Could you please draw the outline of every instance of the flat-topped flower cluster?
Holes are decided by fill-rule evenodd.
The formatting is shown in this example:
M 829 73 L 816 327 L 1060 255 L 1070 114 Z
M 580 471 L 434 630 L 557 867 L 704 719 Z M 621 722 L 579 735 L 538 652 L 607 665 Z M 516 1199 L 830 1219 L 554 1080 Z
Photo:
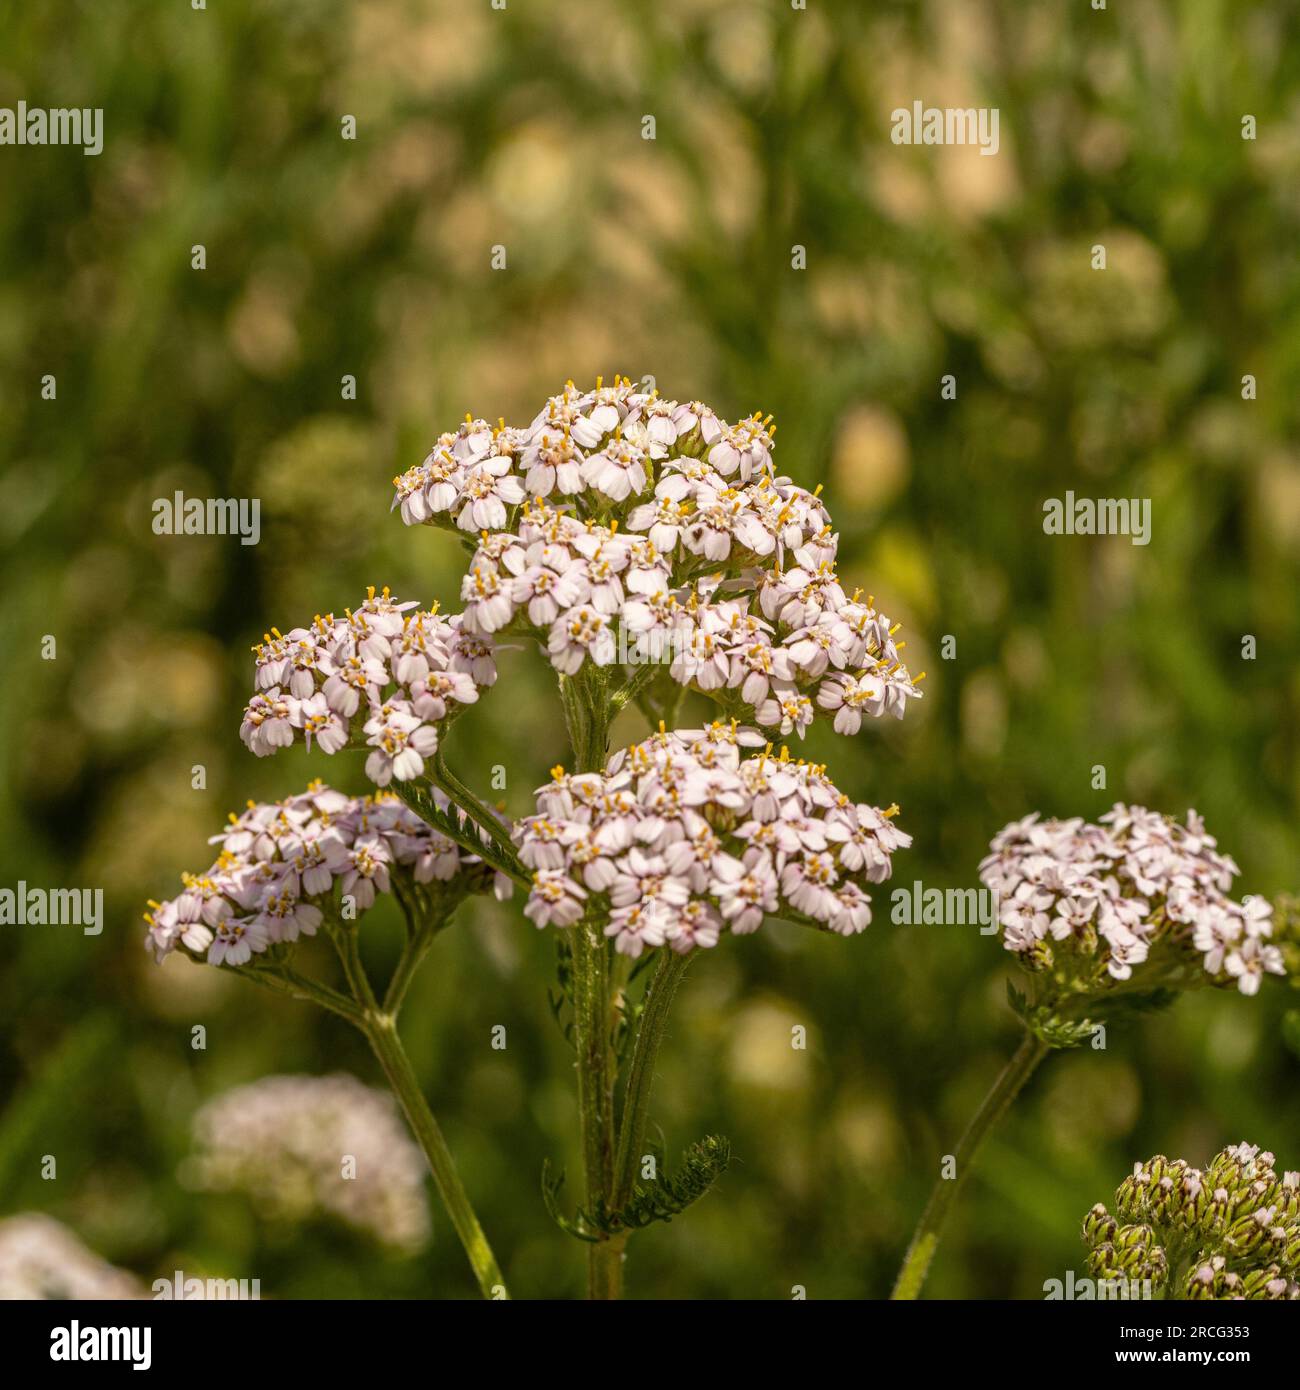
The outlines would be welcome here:
M 183 875 L 184 890 L 172 900 L 150 903 L 146 944 L 158 962 L 179 947 L 211 964 L 242 965 L 271 946 L 314 935 L 323 919 L 322 904 L 333 903 L 336 887 L 357 914 L 372 906 L 378 894 L 390 892 L 394 874 L 408 874 L 416 885 L 455 885 L 464 891 L 505 890 L 507 885 L 478 859 L 435 830 L 390 793 L 350 798 L 317 782 L 300 794 L 272 803 L 252 803 L 208 842 L 221 848 L 207 872 Z M 439 811 L 449 811 L 448 799 L 433 791 Z
M 379 596 L 372 587 L 363 603 L 340 618 L 317 615 L 309 627 L 270 633 L 256 648 L 256 691 L 245 710 L 240 737 L 255 755 L 266 756 L 302 737 L 308 748 L 314 743 L 327 755 L 362 740 L 371 750 L 366 762 L 366 775 L 379 786 L 419 777 L 438 747 L 439 729 L 497 679 L 492 640 L 466 631 L 459 615 L 446 619 L 433 610 L 419 610 L 416 601 L 398 602 L 386 587 Z
M 1118 804 L 1095 824 L 1079 819 L 1040 821 L 1036 813 L 1001 830 L 980 867 L 982 881 L 999 896 L 1004 945 L 1033 971 L 1094 965 L 1112 980 L 1125 981 L 1160 949 L 1167 965 L 1199 965 L 1214 984 L 1235 984 L 1244 995 L 1256 993 L 1263 973 L 1285 974 L 1282 953 L 1267 941 L 1272 933 L 1272 909 L 1265 899 L 1250 896 L 1239 902 L 1227 896 L 1239 871 L 1233 860 L 1222 853 L 1194 810 L 1185 825 L 1141 807 Z
M 895 641 L 895 628 L 868 598 L 846 592 L 836 573 L 837 538 L 821 498 L 773 472 L 774 425 L 756 415 L 731 426 L 701 402 L 678 403 L 619 379 L 583 392 L 570 383 L 523 429 L 471 418 L 440 438 L 424 462 L 396 479 L 394 505 L 408 524 L 442 525 L 480 538 L 462 587 L 463 631 L 487 637 L 506 630 L 528 632 L 541 640 L 556 671 L 572 676 L 585 667 L 665 663 L 678 683 L 712 696 L 728 713 L 786 735 L 802 735 L 819 711 L 831 715 L 838 733 L 856 734 L 864 717 L 902 716 L 908 701 L 920 694 Z
M 1300 1172 L 1276 1173 L 1273 1154 L 1244 1142 L 1223 1150 L 1204 1171 L 1160 1155 L 1138 1165 L 1116 1192 L 1115 1217 L 1100 1203 L 1086 1217 L 1083 1232 L 1092 1272 L 1103 1278 L 1147 1279 L 1174 1298 L 1300 1300 Z
M 767 751 L 747 757 L 741 751 L 765 742 L 757 732 L 718 722 L 702 730 L 665 732 L 611 757 L 604 773 L 565 774 L 560 768 L 538 793 L 538 813 L 517 823 L 515 835 L 521 860 L 536 872 L 525 913 L 539 926 L 569 927 L 585 917 L 601 926 L 620 952 L 636 958 L 645 948 L 667 945 L 680 953 L 715 945 L 723 931 L 754 932 L 768 913 L 783 914 L 846 935 L 862 931 L 872 919 L 866 886 L 890 878 L 892 853 L 912 841 L 892 823 L 897 807 L 885 810 L 853 801 L 838 790 L 820 766 Z

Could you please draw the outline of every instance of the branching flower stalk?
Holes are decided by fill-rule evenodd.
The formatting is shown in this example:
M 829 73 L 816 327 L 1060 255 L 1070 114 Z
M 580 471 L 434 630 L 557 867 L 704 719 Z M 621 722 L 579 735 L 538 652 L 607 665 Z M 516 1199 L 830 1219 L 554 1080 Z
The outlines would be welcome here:
M 477 856 L 466 854 L 386 794 L 350 799 L 315 782 L 305 793 L 274 805 L 252 804 L 212 841 L 222 846 L 215 864 L 203 875 L 184 875 L 184 892 L 169 902 L 150 904 L 147 942 L 159 962 L 173 951 L 228 968 L 264 988 L 298 1000 L 315 1003 L 356 1027 L 368 1042 L 426 1158 L 440 1196 L 485 1298 L 507 1297 L 505 1282 L 460 1178 L 438 1122 L 423 1095 L 397 1031 L 398 1016 L 410 981 L 434 940 L 467 894 L 492 888 L 497 877 Z M 384 891 L 391 891 L 402 908 L 406 931 L 402 952 L 380 1000 L 362 963 L 358 939 L 360 917 Z M 292 965 L 296 943 L 322 929 L 334 948 L 346 986 L 344 992 L 303 974 Z
M 714 1135 L 691 1147 L 673 1175 L 657 1173 L 662 1154 L 646 1151 L 647 1117 L 655 1066 L 674 996 L 691 958 L 717 944 L 724 930 L 744 935 L 774 914 L 847 936 L 862 931 L 871 919 L 866 886 L 889 878 L 892 853 L 910 842 L 892 823 L 893 813 L 850 801 L 831 784 L 823 768 L 772 750 L 744 756 L 753 733 L 720 721 L 702 730 L 664 731 L 605 760 L 601 771 L 552 772 L 552 782 L 538 791 L 538 813 L 515 824 L 520 860 L 536 871 L 525 912 L 537 925 L 562 928 L 569 946 L 567 978 L 561 981 L 572 1009 L 586 1185 L 584 1204 L 572 1219 L 558 1212 L 558 1183 L 548 1185 L 548 1199 L 560 1224 L 589 1243 L 589 1292 L 594 1299 L 618 1296 L 623 1252 L 631 1231 L 654 1220 L 670 1220 L 705 1193 L 729 1160 L 729 1145 Z M 649 983 L 633 1004 L 629 985 L 647 951 L 655 962 Z M 632 1041 L 622 1092 L 618 1086 L 623 1036 Z M 656 1178 L 642 1186 L 648 1160 Z
M 817 766 L 775 746 L 824 718 L 846 737 L 885 714 L 901 719 L 925 675 L 911 676 L 890 619 L 836 576 L 837 537 L 822 499 L 775 472 L 771 417 L 727 423 L 701 402 L 676 403 L 620 377 L 584 391 L 570 382 L 522 429 L 471 418 L 440 437 L 424 461 L 393 481 L 402 521 L 452 531 L 472 553 L 460 590 L 464 610 L 449 616 L 372 588 L 357 606 L 263 638 L 239 736 L 258 757 L 300 741 L 325 756 L 359 748 L 379 793 L 349 814 L 394 819 L 397 835 L 354 832 L 342 853 L 295 824 L 296 809 L 259 808 L 236 873 L 214 866 L 217 886 L 200 929 L 192 894 L 156 910 L 150 925 L 155 950 L 179 948 L 345 1017 L 365 1034 L 426 1153 L 484 1292 L 501 1279 L 397 1038 L 396 1013 L 435 929 L 420 897 L 434 879 L 469 891 L 526 889 L 528 918 L 561 933 L 558 1011 L 575 1048 L 584 1186 L 582 1205 L 567 1215 L 559 1202 L 563 1178 L 543 1172 L 543 1197 L 559 1226 L 588 1245 L 588 1295 L 603 1300 L 621 1295 L 624 1247 L 632 1230 L 680 1215 L 728 1166 L 730 1145 L 716 1135 L 691 1144 L 671 1173 L 647 1138 L 651 1089 L 673 999 L 692 956 L 775 915 L 847 937 L 871 922 L 869 887 L 890 877 L 892 852 L 911 843 L 887 809 L 850 801 Z M 556 768 L 532 815 L 510 825 L 449 767 L 445 739 L 459 715 L 497 681 L 496 643 L 507 636 L 534 644 L 556 670 L 573 771 Z M 361 966 L 355 920 L 335 909 L 359 884 L 364 907 L 391 885 L 412 925 L 408 949 L 379 1002 Z M 339 954 L 347 992 L 301 977 L 287 962 L 287 944 L 323 923 Z M 614 718 L 635 704 L 659 732 L 612 757 L 608 739 Z M 688 692 L 713 702 L 719 717 L 703 728 L 679 729 L 677 710 Z M 330 899 L 316 871 L 315 853 L 343 879 Z
M 1237 901 L 1228 896 L 1239 871 L 1193 810 L 1184 825 L 1143 808 L 1118 804 L 1095 825 L 1079 819 L 1040 821 L 1036 814 L 1008 826 L 995 837 L 980 867 L 983 882 L 997 897 L 1004 946 L 1030 975 L 1027 993 L 1008 985 L 1010 1003 L 1026 1029 L 1024 1039 L 971 1120 L 954 1153 L 956 1174 L 938 1179 L 917 1227 L 893 1289 L 893 1299 L 918 1298 L 953 1207 L 985 1139 L 1050 1051 L 1088 1044 L 1112 1018 L 1170 1005 L 1183 991 L 1209 986 L 1255 995 L 1265 974 L 1294 974 L 1300 964 L 1294 919 L 1257 896 Z
M 597 1214 L 599 1227 L 588 1239 L 588 1297 L 599 1301 L 621 1298 L 624 1251 L 630 1229 L 619 1218 L 632 1199 L 641 1162 L 655 1064 L 665 1035 L 669 1009 L 690 956 L 664 952 L 647 990 L 636 1031 L 620 1119 L 615 1108 L 619 1062 L 614 1041 L 622 1017 L 624 990 L 615 986 L 622 972 L 620 959 L 595 914 L 583 913 L 572 933 L 574 1027 L 587 1213 Z M 605 764 L 611 711 L 600 709 L 601 692 L 584 700 L 576 682 L 561 675 L 566 720 L 576 767 L 581 772 L 599 772 Z

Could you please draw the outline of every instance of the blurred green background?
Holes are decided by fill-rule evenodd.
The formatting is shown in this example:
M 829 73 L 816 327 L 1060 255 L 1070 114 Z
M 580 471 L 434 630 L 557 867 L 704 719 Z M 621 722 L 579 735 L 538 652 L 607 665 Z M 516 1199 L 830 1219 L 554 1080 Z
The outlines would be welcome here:
M 329 1226 L 274 1229 L 238 1199 L 194 1195 L 176 1180 L 203 1099 L 272 1072 L 378 1071 L 344 1024 L 179 960 L 158 971 L 141 950 L 141 906 L 209 862 L 205 839 L 244 798 L 278 798 L 319 773 L 364 790 L 359 761 L 250 757 L 236 736 L 258 634 L 355 601 L 367 583 L 456 607 L 460 548 L 389 515 L 390 480 L 467 411 L 524 424 L 566 377 L 654 374 L 663 394 L 777 416 L 779 466 L 825 494 L 842 533 L 843 574 L 903 623 L 928 696 L 900 726 L 808 740 L 847 791 L 901 807 L 916 846 L 897 860 L 898 883 L 970 887 L 990 835 L 1025 812 L 1095 815 L 1122 797 L 1180 814 L 1194 804 L 1242 867 L 1241 892 L 1296 889 L 1300 729 L 1300 7 L 1183 0 L 1144 4 L 885 3 L 557 0 L 386 0 L 34 5 L 0 2 L 0 104 L 103 106 L 105 151 L 0 147 L 0 534 L 3 538 L 3 884 L 103 886 L 106 929 L 0 928 L 0 1204 L 54 1214 L 103 1255 L 150 1280 L 171 1270 L 262 1279 L 263 1296 L 460 1296 L 473 1287 L 440 1208 L 430 1249 L 401 1258 Z M 731 1136 L 738 1160 L 717 1191 L 681 1220 L 636 1237 L 627 1274 L 633 1297 L 873 1297 L 885 1295 L 939 1162 L 1015 1041 L 1003 951 L 968 927 L 893 927 L 881 894 L 874 926 L 851 942 L 774 928 L 709 953 L 687 977 L 653 1106 L 672 1153 L 707 1131 Z M 1040 1297 L 1044 1279 L 1083 1269 L 1077 1223 L 1139 1159 L 1160 1151 L 1198 1161 L 1245 1137 L 1300 1167 L 1296 994 L 1276 983 L 1255 1000 L 1203 994 L 1112 1034 L 1109 1050 L 1054 1057 L 991 1145 L 931 1273 L 931 1295 Z M 509 910 L 485 905 L 446 934 L 420 978 L 403 1025 L 415 1062 L 518 1297 L 579 1295 L 584 1252 L 548 1223 L 538 1191 L 545 1156 L 576 1169 L 573 1071 L 546 1002 L 555 942 Z M 451 762 L 478 788 L 503 763 L 514 814 L 562 751 L 559 705 L 544 662 L 520 650 L 450 743 Z M 892 146 L 889 113 L 913 102 L 999 107 L 1002 151 Z M 1152 498 L 1152 544 L 1043 535 L 1042 500 L 1064 494 Z M 151 503 L 174 493 L 261 498 L 262 541 L 153 535 Z M 367 921 L 373 963 L 390 962 L 399 928 L 387 909 Z

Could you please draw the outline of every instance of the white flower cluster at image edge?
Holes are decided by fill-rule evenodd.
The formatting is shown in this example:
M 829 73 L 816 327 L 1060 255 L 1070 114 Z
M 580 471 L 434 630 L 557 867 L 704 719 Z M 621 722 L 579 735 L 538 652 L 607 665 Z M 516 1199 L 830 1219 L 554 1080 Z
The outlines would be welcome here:
M 1002 829 L 980 866 L 982 881 L 1000 897 L 1004 946 L 1011 952 L 1049 962 L 1058 952 L 1097 953 L 1112 980 L 1128 980 L 1158 942 L 1170 941 L 1193 955 L 1199 953 L 1204 971 L 1217 983 L 1235 982 L 1242 994 L 1255 994 L 1264 973 L 1285 974 L 1282 953 L 1270 943 L 1273 910 L 1265 899 L 1252 896 L 1239 902 L 1227 896 L 1239 871 L 1233 859 L 1221 853 L 1198 814 L 1189 811 L 1186 826 L 1142 807 L 1117 804 L 1094 825 L 1080 818 L 1040 821 L 1036 813 Z

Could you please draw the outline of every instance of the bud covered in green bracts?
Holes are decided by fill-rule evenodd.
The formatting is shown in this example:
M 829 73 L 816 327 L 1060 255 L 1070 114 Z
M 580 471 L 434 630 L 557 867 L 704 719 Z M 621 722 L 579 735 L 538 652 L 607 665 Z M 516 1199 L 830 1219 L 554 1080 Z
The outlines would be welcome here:
M 1100 1278 L 1148 1279 L 1163 1298 L 1300 1300 L 1300 1172 L 1275 1172 L 1273 1154 L 1244 1143 L 1224 1149 L 1204 1171 L 1159 1155 L 1135 1167 L 1116 1192 L 1114 1217 L 1099 1203 L 1084 1217 L 1083 1230 L 1090 1272 Z

